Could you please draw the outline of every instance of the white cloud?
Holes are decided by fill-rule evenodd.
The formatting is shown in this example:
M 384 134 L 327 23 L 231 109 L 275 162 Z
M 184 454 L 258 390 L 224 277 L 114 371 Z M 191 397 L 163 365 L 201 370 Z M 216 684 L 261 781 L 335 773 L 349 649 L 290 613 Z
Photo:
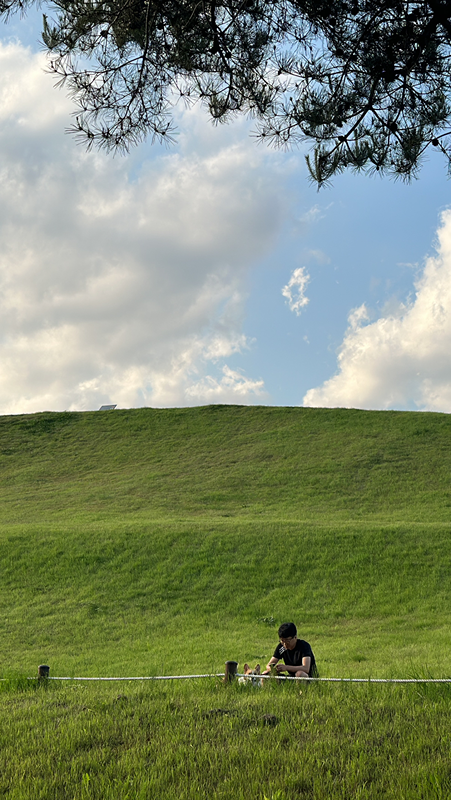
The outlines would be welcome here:
M 247 397 L 250 395 L 260 398 L 265 397 L 264 384 L 263 380 L 252 380 L 243 376 L 240 372 L 230 369 L 226 364 L 222 369 L 223 377 L 219 380 L 211 376 L 207 376 L 203 378 L 197 383 L 188 388 L 186 394 L 200 401 L 204 401 L 208 403 L 215 402 L 229 403 L 238 402 L 240 397 Z
M 250 379 L 223 362 L 245 351 L 251 344 L 242 332 L 245 279 L 251 266 L 272 247 L 283 220 L 280 186 L 284 176 L 268 155 L 256 150 L 250 141 L 222 133 L 220 150 L 206 147 L 199 153 L 195 138 L 189 143 L 190 119 L 197 134 L 202 124 L 196 112 L 185 112 L 188 123 L 180 152 L 142 149 L 149 159 L 141 165 L 135 152 L 128 160 L 83 152 L 64 133 L 72 105 L 43 72 L 44 58 L 16 44 L 0 45 L 0 68 L 3 76 L 0 103 L 0 413 L 19 413 L 45 409 L 94 408 L 109 400 L 122 406 L 194 404 L 198 402 L 254 402 L 264 389 L 261 379 Z M 203 122 L 203 143 L 215 133 Z
M 309 302 L 309 298 L 306 297 L 305 292 L 307 286 L 310 280 L 310 276 L 307 272 L 305 266 L 294 270 L 288 284 L 283 287 L 282 291 L 282 295 L 287 299 L 289 308 L 299 316 L 302 310 Z
M 320 249 L 310 249 L 307 254 L 310 259 L 321 265 L 329 264 L 331 260 L 329 256 Z
M 369 316 L 364 305 L 350 313 L 349 327 L 338 355 L 339 372 L 320 387 L 309 390 L 303 399 L 303 404 L 307 406 L 378 408 L 397 408 L 416 407 L 420 409 L 451 412 L 451 209 L 442 213 L 436 255 L 427 259 L 422 275 L 416 284 L 415 297 L 405 304 L 400 304 L 388 314 L 367 325 Z

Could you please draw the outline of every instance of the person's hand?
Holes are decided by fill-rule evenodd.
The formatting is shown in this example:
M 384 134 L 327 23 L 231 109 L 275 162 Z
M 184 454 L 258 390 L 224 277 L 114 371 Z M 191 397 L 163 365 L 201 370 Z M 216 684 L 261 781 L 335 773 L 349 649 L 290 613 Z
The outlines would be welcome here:
M 277 673 L 278 672 L 283 672 L 288 671 L 287 666 L 283 663 L 278 663 L 276 666 Z

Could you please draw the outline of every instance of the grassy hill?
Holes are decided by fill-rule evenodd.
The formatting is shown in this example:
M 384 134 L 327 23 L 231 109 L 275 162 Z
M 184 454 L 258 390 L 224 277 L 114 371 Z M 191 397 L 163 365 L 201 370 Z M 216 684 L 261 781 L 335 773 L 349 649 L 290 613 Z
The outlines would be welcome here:
M 28 671 L 43 661 L 51 664 L 53 674 L 170 674 L 180 671 L 220 671 L 226 658 L 268 660 L 276 643 L 279 622 L 292 619 L 315 648 L 322 675 L 397 675 L 423 669 L 439 675 L 451 673 L 449 654 L 451 454 L 451 417 L 439 414 L 254 407 L 211 406 L 202 408 L 81 413 L 52 413 L 0 418 L 0 596 L 4 614 L 0 619 L 2 667 Z
M 64 518 L 71 514 L 99 515 L 162 514 L 196 515 L 283 516 L 297 520 L 300 516 L 316 520 L 324 514 L 349 519 L 373 514 L 382 519 L 448 521 L 451 504 L 451 421 L 447 415 L 433 414 L 322 409 L 210 406 L 196 409 L 155 410 L 151 409 L 112 412 L 44 414 L 0 418 L 1 521 L 9 523 Z
M 450 687 L 316 684 L 308 686 L 270 684 L 261 691 L 220 684 L 219 680 L 120 684 L 38 683 L 21 680 L 45 661 L 54 675 L 117 676 L 222 672 L 225 659 L 266 663 L 274 650 L 279 622 L 293 620 L 313 646 L 322 676 L 405 677 L 451 675 L 450 590 L 451 417 L 437 414 L 214 406 L 194 409 L 45 414 L 0 418 L 0 675 L 10 679 L 0 682 L 0 796 L 13 800 L 143 800 L 163 794 L 169 800 L 326 800 L 437 799 L 451 796 L 451 766 L 448 743 Z

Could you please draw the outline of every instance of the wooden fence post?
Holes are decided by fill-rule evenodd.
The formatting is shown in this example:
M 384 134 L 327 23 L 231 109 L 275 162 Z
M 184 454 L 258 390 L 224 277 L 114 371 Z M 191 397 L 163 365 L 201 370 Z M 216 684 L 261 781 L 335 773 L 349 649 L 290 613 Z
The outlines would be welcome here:
M 225 668 L 224 683 L 228 683 L 232 682 L 235 678 L 237 672 L 238 662 L 231 660 L 225 662 Z
M 50 677 L 49 676 L 50 667 L 47 665 L 39 665 L 38 668 L 38 679 L 46 678 Z

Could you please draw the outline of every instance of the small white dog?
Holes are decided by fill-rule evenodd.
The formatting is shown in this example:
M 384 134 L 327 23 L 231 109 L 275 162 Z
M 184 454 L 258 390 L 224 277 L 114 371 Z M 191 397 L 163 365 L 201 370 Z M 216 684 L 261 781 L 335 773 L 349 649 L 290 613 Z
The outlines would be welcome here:
M 249 684 L 258 687 L 262 688 L 263 680 L 260 676 L 260 664 L 257 664 L 255 668 L 251 669 L 247 663 L 244 666 L 244 674 L 238 679 L 238 683 L 243 684 Z

